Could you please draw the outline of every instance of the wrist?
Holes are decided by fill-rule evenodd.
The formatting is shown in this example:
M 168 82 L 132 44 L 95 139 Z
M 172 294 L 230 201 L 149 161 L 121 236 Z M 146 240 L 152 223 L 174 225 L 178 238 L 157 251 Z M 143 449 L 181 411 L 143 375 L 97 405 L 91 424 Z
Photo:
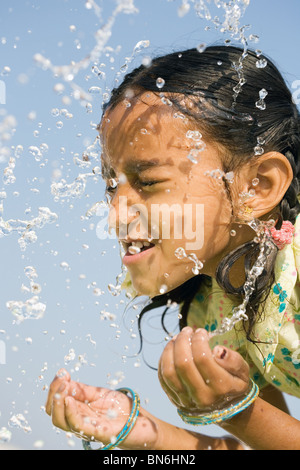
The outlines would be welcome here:
M 258 397 L 259 393 L 259 389 L 255 382 L 251 379 L 251 387 L 247 395 L 237 402 L 234 402 L 225 408 L 217 409 L 213 411 L 209 412 L 205 412 L 200 414 L 193 414 L 184 412 L 178 408 L 178 413 L 181 418 L 185 423 L 197 426 L 201 425 L 220 424 L 234 417 L 250 407 Z

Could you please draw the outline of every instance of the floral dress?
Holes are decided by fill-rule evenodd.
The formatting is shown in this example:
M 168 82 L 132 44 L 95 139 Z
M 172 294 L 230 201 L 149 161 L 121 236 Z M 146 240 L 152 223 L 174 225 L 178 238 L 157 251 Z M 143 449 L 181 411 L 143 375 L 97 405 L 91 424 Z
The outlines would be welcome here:
M 243 356 L 250 366 L 251 376 L 261 389 L 268 384 L 272 384 L 283 392 L 300 397 L 300 266 L 300 217 L 298 216 L 296 222 L 292 243 L 286 245 L 283 249 L 278 251 L 275 266 L 275 281 L 266 300 L 262 305 L 258 321 L 254 327 L 252 334 L 255 343 L 248 341 L 242 324 L 236 325 L 234 329 L 222 335 L 212 337 L 210 341 L 211 347 L 220 344 L 237 351 Z M 225 294 L 214 279 L 207 278 L 191 304 L 188 316 L 188 325 L 197 328 L 202 327 L 211 333 L 218 328 L 224 318 L 229 316 L 233 308 L 239 304 L 237 300 Z

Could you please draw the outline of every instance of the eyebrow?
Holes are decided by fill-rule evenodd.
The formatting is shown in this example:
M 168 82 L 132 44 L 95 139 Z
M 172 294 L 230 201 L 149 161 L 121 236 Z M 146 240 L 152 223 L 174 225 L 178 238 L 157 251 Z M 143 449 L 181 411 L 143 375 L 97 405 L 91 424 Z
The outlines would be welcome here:
M 167 162 L 161 162 L 157 159 L 154 159 L 150 160 L 129 160 L 125 165 L 125 171 L 129 173 L 146 171 L 147 169 L 157 167 L 168 166 L 172 166 L 172 164 Z
M 162 163 L 157 159 L 147 160 L 139 160 L 133 159 L 135 160 L 129 160 L 125 165 L 124 170 L 126 174 L 141 172 L 145 171 L 151 168 L 166 166 L 173 166 L 173 163 L 168 162 Z M 104 164 L 102 167 L 102 177 L 107 178 L 112 178 L 116 177 L 115 171 L 112 167 L 108 167 Z

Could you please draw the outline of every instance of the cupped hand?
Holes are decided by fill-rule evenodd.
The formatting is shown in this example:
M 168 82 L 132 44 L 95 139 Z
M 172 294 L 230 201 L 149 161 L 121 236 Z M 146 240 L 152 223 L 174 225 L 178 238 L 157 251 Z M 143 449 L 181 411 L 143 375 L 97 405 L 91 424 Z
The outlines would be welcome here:
M 191 327 L 186 327 L 167 344 L 160 359 L 158 373 L 159 379 L 162 387 L 173 404 L 182 411 L 189 413 L 203 412 L 228 406 L 240 397 L 244 397 L 249 389 L 249 366 L 240 354 L 222 346 L 216 346 L 212 351 L 209 345 L 209 333 L 204 329 L 199 329 L 195 331 Z
M 104 388 L 91 386 L 76 382 L 71 380 L 71 376 L 65 369 L 59 371 L 51 384 L 46 404 L 46 411 L 48 415 L 52 417 L 52 421 L 55 426 L 65 431 L 74 433 L 76 436 L 86 440 L 100 442 L 106 445 L 114 441 L 114 438 L 120 433 L 127 421 L 131 412 L 132 402 L 130 398 L 124 393 Z M 155 428 L 149 417 L 141 410 L 138 418 L 134 427 L 120 447 L 127 449 L 151 448 L 157 437 Z

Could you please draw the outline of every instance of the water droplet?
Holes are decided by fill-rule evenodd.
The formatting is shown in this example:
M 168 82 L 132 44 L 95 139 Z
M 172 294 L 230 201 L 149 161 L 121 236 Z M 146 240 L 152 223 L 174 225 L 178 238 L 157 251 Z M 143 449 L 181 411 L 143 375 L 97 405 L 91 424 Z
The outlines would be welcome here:
M 3 76 L 7 75 L 11 72 L 11 68 L 8 66 L 4 66 L 2 71 L 1 74 Z
M 225 175 L 225 178 L 231 185 L 234 181 L 234 172 L 230 171 L 231 172 L 227 172 Z
M 12 435 L 11 431 L 4 427 L 3 426 L 0 430 L 0 444 L 8 444 L 6 443 L 10 442 Z
M 76 357 L 75 352 L 75 351 L 72 347 L 69 351 L 69 353 L 64 357 L 64 361 L 65 365 L 66 365 L 75 360 Z
M 259 59 L 256 63 L 256 67 L 260 69 L 263 68 L 265 68 L 266 67 L 268 63 L 266 59 L 262 58 L 263 59 Z
M 71 269 L 70 268 L 69 264 L 65 261 L 64 261 L 60 263 L 60 267 L 64 270 L 66 271 Z
M 25 432 L 27 433 L 31 433 L 32 430 L 31 429 L 27 421 L 23 415 L 24 414 L 15 414 L 9 419 L 8 423 L 10 427 L 21 429 Z
M 187 255 L 184 249 L 185 248 L 180 247 L 175 250 L 175 256 L 179 259 L 183 259 L 187 257 Z
M 62 94 L 65 89 L 65 88 L 64 84 L 60 83 L 58 83 L 54 86 L 53 90 L 54 88 L 54 92 L 58 94 L 58 95 Z
M 157 77 L 156 84 L 157 88 L 161 89 L 163 88 L 165 84 L 165 80 L 163 78 L 159 77 L 158 79 Z
M 181 18 L 185 16 L 190 10 L 190 4 L 188 3 L 183 3 L 178 9 L 178 16 Z
M 88 93 L 95 94 L 100 94 L 102 90 L 100 89 L 102 88 L 95 86 L 91 86 L 93 87 L 90 87 L 88 91 L 90 92 Z
M 143 41 L 139 41 L 135 46 L 133 50 L 133 55 L 140 53 L 143 49 L 148 48 L 150 45 L 150 41 L 148 40 L 141 40 Z
M 195 131 L 189 130 L 188 132 L 187 130 L 186 137 L 193 140 L 197 142 L 202 140 L 202 135 L 199 131 Z
M 151 57 L 147 56 L 145 56 L 144 58 L 143 56 L 142 63 L 145 67 L 150 67 L 152 63 L 152 61 Z
M 160 294 L 162 294 L 166 293 L 168 289 L 167 285 L 163 284 L 163 286 L 162 284 L 159 290 Z
M 51 115 L 55 117 L 59 116 L 60 112 L 58 108 L 53 108 L 51 111 Z
M 29 148 L 29 153 L 30 151 L 31 155 L 33 155 L 36 161 L 41 161 L 41 160 L 43 156 L 39 148 L 35 146 L 30 146 Z
M 206 48 L 206 44 L 204 43 L 202 43 L 197 46 L 197 50 L 199 53 L 203 53 L 204 52 Z
M 260 100 L 255 103 L 255 104 L 257 108 L 261 110 L 265 110 L 266 108 L 266 102 L 265 104 L 264 100 Z
M 264 88 L 259 91 L 259 96 L 261 100 L 265 100 L 264 99 L 268 94 L 267 90 L 265 90 Z
M 259 146 L 256 146 L 254 149 L 254 154 L 257 156 L 263 155 L 264 151 L 263 147 Z

